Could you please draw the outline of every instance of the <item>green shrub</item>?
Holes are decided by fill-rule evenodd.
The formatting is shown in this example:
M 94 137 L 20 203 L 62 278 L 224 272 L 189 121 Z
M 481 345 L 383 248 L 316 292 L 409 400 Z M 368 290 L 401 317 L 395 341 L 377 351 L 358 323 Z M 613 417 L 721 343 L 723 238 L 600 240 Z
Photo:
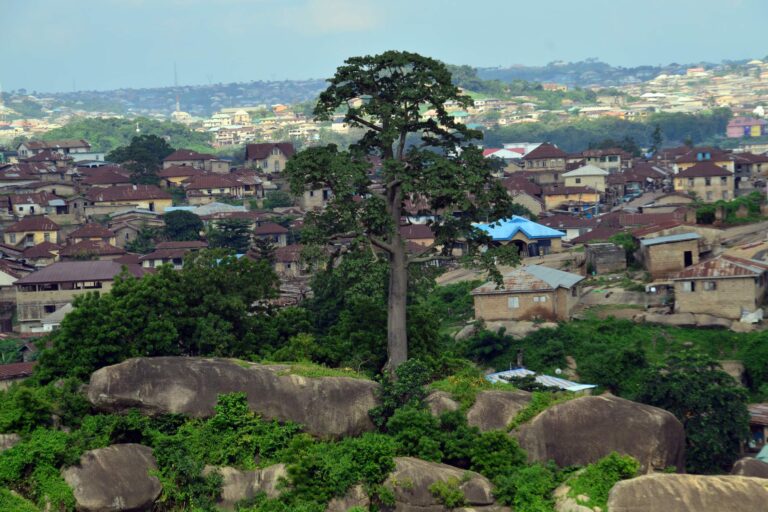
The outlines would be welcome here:
M 39 509 L 34 504 L 4 488 L 0 488 L 0 510 L 11 512 L 39 512 Z
M 500 476 L 493 481 L 496 487 L 494 495 L 499 502 L 513 507 L 516 512 L 551 512 L 555 509 L 552 494 L 559 483 L 555 468 L 538 464 L 530 466 L 520 467 L 516 472 Z
M 428 489 L 431 494 L 437 499 L 439 503 L 450 509 L 460 507 L 466 505 L 466 500 L 463 492 L 459 487 L 460 484 L 458 479 L 454 478 L 450 478 L 445 481 L 439 480 L 430 485 Z
M 567 481 L 569 488 L 569 496 L 576 498 L 581 495 L 589 496 L 589 501 L 580 503 L 593 508 L 597 506 L 603 510 L 607 509 L 608 494 L 613 486 L 619 481 L 637 476 L 640 466 L 639 462 L 631 456 L 623 455 L 614 452 L 594 463 L 589 465 L 582 471 Z
M 379 393 L 380 405 L 372 409 L 369 414 L 374 424 L 381 430 L 386 430 L 388 422 L 398 408 L 407 406 L 412 407 L 422 407 L 426 393 L 424 386 L 429 381 L 430 371 L 427 365 L 418 359 L 410 359 L 396 369 L 396 379 L 391 379 L 386 376 L 382 379 Z
M 548 408 L 554 405 L 566 402 L 579 396 L 579 395 L 569 392 L 534 391 L 531 396 L 531 400 L 526 407 L 519 411 L 508 427 L 508 430 L 512 430 L 529 421 Z

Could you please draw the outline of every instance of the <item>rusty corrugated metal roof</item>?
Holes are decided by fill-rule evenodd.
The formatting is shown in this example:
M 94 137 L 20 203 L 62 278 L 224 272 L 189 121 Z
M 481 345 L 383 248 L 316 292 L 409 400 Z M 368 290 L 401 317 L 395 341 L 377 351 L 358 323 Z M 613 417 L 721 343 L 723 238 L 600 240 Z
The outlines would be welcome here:
M 749 277 L 756 277 L 768 270 L 768 266 L 764 263 L 753 260 L 749 260 L 725 255 L 716 258 L 704 261 L 685 269 L 672 278 L 674 280 L 691 279 L 714 278 Z
M 759 403 L 757 404 L 752 404 L 748 405 L 748 409 L 750 416 L 750 423 L 758 425 L 768 426 L 768 403 Z

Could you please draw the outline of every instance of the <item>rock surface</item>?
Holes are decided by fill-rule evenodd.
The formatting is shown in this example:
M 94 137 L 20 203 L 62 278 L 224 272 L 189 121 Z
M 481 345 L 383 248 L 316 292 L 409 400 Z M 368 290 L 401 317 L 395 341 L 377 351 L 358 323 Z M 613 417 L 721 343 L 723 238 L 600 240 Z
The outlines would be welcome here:
M 467 412 L 467 420 L 469 425 L 478 427 L 481 431 L 498 430 L 506 430 L 511 421 L 515 418 L 518 412 L 527 406 L 531 399 L 531 393 L 524 391 L 485 390 L 478 393 L 474 403 Z
M 601 396 L 584 396 L 549 408 L 512 433 L 518 440 L 532 462 L 546 462 L 553 459 L 559 466 L 584 465 L 592 463 L 614 451 L 636 457 L 645 471 L 662 470 L 670 466 L 682 469 L 684 465 L 685 434 L 681 423 L 670 413 L 661 409 L 606 394 Z
M 768 464 L 755 458 L 747 457 L 737 460 L 731 471 L 731 474 L 741 476 L 754 477 L 768 479 Z
M 749 512 L 764 512 L 768 507 L 768 491 L 766 480 L 739 476 L 716 476 L 653 474 L 618 482 L 609 493 L 608 508 L 609 512 L 724 512 L 728 511 Z
M 128 511 L 135 512 L 151 510 L 154 502 L 163 490 L 157 477 L 148 475 L 150 471 L 158 469 L 151 448 L 136 444 L 119 444 L 99 449 L 87 451 L 82 455 L 79 465 L 67 468 L 62 471 L 62 476 L 72 489 L 77 505 L 77 510 L 83 512 L 97 512 Z
M 452 398 L 450 394 L 444 391 L 432 391 L 425 399 L 425 404 L 429 412 L 434 416 L 439 416 L 447 412 L 458 410 L 460 407 L 459 403 Z
M 349 490 L 343 498 L 335 498 L 330 501 L 326 509 L 326 512 L 345 512 L 354 507 L 361 507 L 367 511 L 370 504 L 370 499 L 365 492 L 362 485 L 356 485 Z
M 357 435 L 375 429 L 367 412 L 377 405 L 376 391 L 379 385 L 372 381 L 343 377 L 329 377 L 311 378 L 289 374 L 289 367 L 277 365 L 266 366 L 227 359 L 209 358 L 160 357 L 156 358 L 137 358 L 99 369 L 91 375 L 88 397 L 93 405 L 104 411 L 117 412 L 134 407 L 147 414 L 180 413 L 195 417 L 212 416 L 219 393 L 246 392 L 250 409 L 266 418 L 302 424 L 307 432 L 316 436 L 334 438 Z
M 233 510 L 236 503 L 242 500 L 254 498 L 259 492 L 264 492 L 268 498 L 276 498 L 280 496 L 279 481 L 288 475 L 284 464 L 277 464 L 261 469 L 244 471 L 229 467 L 223 467 L 205 466 L 203 474 L 208 475 L 217 470 L 222 475 L 222 485 L 220 498 L 218 505 L 222 508 Z
M 0 434 L 0 452 L 11 448 L 20 442 L 22 438 L 17 434 L 13 433 L 11 434 Z
M 474 506 L 494 506 L 494 499 L 492 493 L 492 486 L 489 480 L 479 474 L 443 464 L 435 463 L 409 457 L 397 457 L 395 461 L 395 469 L 383 484 L 394 492 L 396 505 L 393 510 L 397 512 L 442 512 L 447 510 L 430 491 L 429 487 L 439 481 L 446 481 L 454 480 L 459 484 L 459 488 L 464 494 L 467 505 Z

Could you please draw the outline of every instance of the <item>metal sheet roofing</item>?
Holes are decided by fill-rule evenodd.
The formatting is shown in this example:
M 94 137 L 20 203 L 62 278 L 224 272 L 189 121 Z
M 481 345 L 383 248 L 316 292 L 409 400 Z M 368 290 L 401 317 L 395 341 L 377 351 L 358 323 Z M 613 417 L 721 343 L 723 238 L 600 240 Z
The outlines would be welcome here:
M 593 176 L 607 176 L 611 173 L 603 169 L 593 165 L 585 165 L 578 168 L 567 172 L 563 174 L 563 177 Z
M 585 278 L 582 276 L 539 265 L 527 265 L 515 269 L 503 275 L 503 288 L 497 288 L 495 281 L 490 281 L 472 290 L 472 295 L 504 294 L 511 292 L 522 292 L 551 291 L 561 287 L 570 288 Z
M 673 280 L 679 280 L 703 278 L 723 278 L 746 277 L 757 277 L 768 269 L 768 265 L 762 262 L 724 255 L 722 255 L 716 258 L 700 262 L 698 264 L 691 266 L 676 274 Z
M 587 384 L 583 384 L 556 377 L 545 375 L 538 375 L 534 372 L 524 368 L 518 368 L 490 374 L 485 377 L 488 381 L 493 383 L 508 382 L 512 379 L 530 376 L 535 376 L 536 382 L 547 387 L 552 387 L 574 392 L 595 388 L 597 385 Z
M 519 216 L 513 216 L 512 219 L 501 219 L 493 223 L 475 224 L 475 227 L 489 234 L 494 241 L 503 241 L 510 240 L 519 232 L 521 232 L 530 239 L 562 238 L 565 233 L 548 227 Z
M 700 239 L 701 235 L 694 233 L 680 233 L 682 234 L 677 234 L 653 238 L 641 240 L 640 243 L 643 246 L 651 246 L 663 244 L 670 243 L 694 240 Z

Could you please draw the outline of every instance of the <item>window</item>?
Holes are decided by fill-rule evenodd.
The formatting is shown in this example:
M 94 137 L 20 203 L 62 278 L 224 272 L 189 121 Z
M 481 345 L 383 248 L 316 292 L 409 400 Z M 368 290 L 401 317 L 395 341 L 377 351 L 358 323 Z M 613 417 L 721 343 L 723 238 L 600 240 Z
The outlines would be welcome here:
M 23 212 L 24 211 L 24 207 L 23 206 L 19 206 L 19 208 L 18 206 L 19 212 Z
M 694 179 L 692 178 L 688 178 L 688 185 L 689 187 L 693 187 L 694 185 Z
M 10 233 L 9 236 L 10 243 L 16 244 L 16 234 L 14 233 Z
M 534 303 L 544 303 L 547 301 L 547 297 L 545 296 L 534 296 L 534 300 L 533 298 Z
M 51 240 L 51 234 L 49 232 L 45 232 L 44 235 L 44 241 L 46 242 L 50 242 Z
M 264 160 L 262 163 L 262 167 L 265 169 L 267 169 L 269 164 L 268 160 Z
M 707 177 L 705 179 L 705 186 L 711 186 L 711 178 Z
M 695 292 L 695 281 L 685 281 L 687 282 L 683 282 L 683 291 L 686 292 Z
M 728 191 L 723 191 L 722 193 L 722 197 L 725 201 L 726 200 L 729 198 L 729 194 Z
M 723 185 L 727 185 L 727 176 L 726 178 L 725 176 L 720 178 L 720 184 Z
M 711 201 L 713 198 L 713 192 L 709 191 L 707 191 L 706 194 L 706 199 Z
M 578 289 L 575 285 L 571 290 L 571 296 L 574 297 L 578 297 Z
M 309 193 L 310 197 L 314 197 L 314 190 L 310 190 Z
M 575 183 L 580 184 L 581 182 L 581 178 L 576 178 L 575 181 Z
M 508 309 L 515 309 L 519 308 L 519 298 L 517 297 L 508 297 L 507 302 Z
M 280 162 L 279 160 L 275 160 L 274 163 L 274 170 L 275 172 L 279 172 L 280 170 Z
M 54 305 L 44 305 L 44 313 L 48 314 L 52 313 L 56 311 L 56 306 Z
M 717 289 L 717 285 L 716 281 L 705 281 L 703 284 L 703 289 L 706 291 L 713 291 Z

